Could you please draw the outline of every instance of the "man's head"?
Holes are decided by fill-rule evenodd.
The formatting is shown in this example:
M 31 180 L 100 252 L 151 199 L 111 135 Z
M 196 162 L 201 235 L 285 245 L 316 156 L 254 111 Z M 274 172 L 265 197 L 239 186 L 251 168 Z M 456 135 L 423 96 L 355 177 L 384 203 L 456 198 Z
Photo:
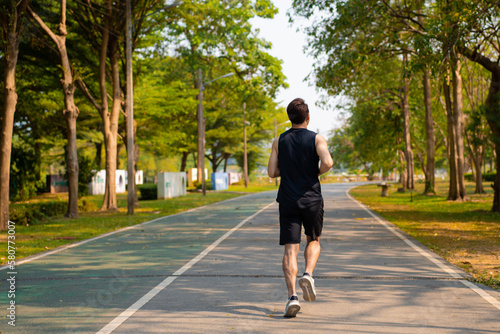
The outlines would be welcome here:
M 305 122 L 309 114 L 308 106 L 302 98 L 297 98 L 292 101 L 291 101 L 287 107 L 287 113 L 290 120 L 293 124 L 301 124 Z

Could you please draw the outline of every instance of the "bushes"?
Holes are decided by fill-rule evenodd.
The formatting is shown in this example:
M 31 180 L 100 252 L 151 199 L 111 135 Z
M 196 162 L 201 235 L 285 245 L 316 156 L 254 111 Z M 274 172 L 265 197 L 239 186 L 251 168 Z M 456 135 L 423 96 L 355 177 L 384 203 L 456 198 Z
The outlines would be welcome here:
M 140 195 L 140 200 L 155 200 L 158 198 L 157 191 L 157 184 L 151 184 L 150 183 L 146 184 L 138 185 L 137 187 L 140 192 L 141 196 Z
M 39 168 L 36 155 L 33 146 L 16 136 L 15 136 L 12 143 L 11 166 L 9 193 L 10 200 L 15 201 L 27 200 L 36 195 L 37 191 L 44 188 L 44 181 L 37 179 L 37 173 L 39 176 Z
M 206 181 L 205 184 L 206 190 L 210 190 L 212 189 L 212 185 L 210 181 Z M 202 183 L 194 182 L 195 189 L 200 190 L 202 189 Z
M 9 219 L 19 225 L 35 224 L 39 223 L 45 219 L 56 216 L 64 215 L 67 212 L 68 202 L 63 200 L 53 200 L 51 201 L 44 201 L 33 203 L 14 203 L 9 206 Z M 96 203 L 83 198 L 78 201 L 78 209 L 80 212 L 87 211 L 94 211 L 98 209 Z
M 78 193 L 79 197 L 86 196 L 89 192 L 89 188 L 88 184 L 90 183 L 97 172 L 97 167 L 92 159 L 83 155 L 84 154 L 78 154 L 79 169 L 78 176 Z
M 483 181 L 488 182 L 494 182 L 496 177 L 496 173 L 483 173 L 482 175 Z M 471 181 L 469 182 L 474 182 L 473 174 L 471 173 L 466 173 L 464 176 L 466 180 Z
M 47 201 L 45 202 L 31 203 L 27 203 L 11 204 L 10 206 L 9 219 L 19 225 L 34 224 L 46 218 L 59 215 L 66 213 L 67 209 L 67 201 Z

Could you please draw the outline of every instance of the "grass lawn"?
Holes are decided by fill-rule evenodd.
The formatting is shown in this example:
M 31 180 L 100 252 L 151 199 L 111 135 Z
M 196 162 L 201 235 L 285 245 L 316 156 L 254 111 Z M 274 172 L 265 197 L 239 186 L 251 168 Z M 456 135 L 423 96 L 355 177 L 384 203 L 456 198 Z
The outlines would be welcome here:
M 486 194 L 473 194 L 475 188 L 473 183 L 467 183 L 467 192 L 472 200 L 465 202 L 447 201 L 448 181 L 436 181 L 437 195 L 433 196 L 427 196 L 421 195 L 424 189 L 423 183 L 418 183 L 414 192 L 396 193 L 396 184 L 389 189 L 389 197 L 380 197 L 381 189 L 375 185 L 361 186 L 350 191 L 353 196 L 413 237 L 452 263 L 462 268 L 471 274 L 479 282 L 500 290 L 500 213 L 491 212 L 493 192 L 487 183 L 484 188 L 488 188 Z
M 200 193 L 189 193 L 185 196 L 164 200 L 157 200 L 139 201 L 139 207 L 135 209 L 135 214 L 131 216 L 127 215 L 127 194 L 118 194 L 117 198 L 119 210 L 114 212 L 103 211 L 80 212 L 78 219 L 69 219 L 62 217 L 54 217 L 28 226 L 20 225 L 16 226 L 15 242 L 17 247 L 16 254 L 16 260 L 63 245 L 97 236 L 101 234 L 154 219 L 159 217 L 177 213 L 196 207 L 244 195 L 244 193 L 233 191 L 223 191 L 219 192 L 207 192 L 206 198 Z M 0 231 L 0 238 L 0 264 L 7 264 L 7 231 Z M 103 195 L 83 197 L 85 201 L 91 202 L 91 207 L 99 208 L 102 203 Z M 39 201 L 57 198 L 67 198 L 67 193 L 58 195 L 45 195 L 32 201 Z

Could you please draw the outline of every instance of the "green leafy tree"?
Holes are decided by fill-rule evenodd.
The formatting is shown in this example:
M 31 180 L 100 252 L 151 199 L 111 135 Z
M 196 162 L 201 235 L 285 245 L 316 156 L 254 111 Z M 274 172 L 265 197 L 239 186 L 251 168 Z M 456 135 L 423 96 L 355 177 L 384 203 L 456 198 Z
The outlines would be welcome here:
M 470 60 L 480 65 L 490 73 L 490 80 L 488 92 L 485 102 L 485 115 L 492 134 L 491 138 L 493 143 L 496 154 L 496 165 L 497 171 L 495 181 L 492 186 L 494 190 L 494 195 L 492 211 L 496 212 L 500 212 L 500 174 L 497 169 L 500 164 L 500 99 L 498 98 L 500 91 L 500 87 L 497 82 L 500 82 L 500 66 L 497 60 L 500 54 L 500 49 L 498 43 L 498 39 L 499 35 L 497 22 L 500 17 L 500 9 L 497 1 L 488 1 L 470 0 L 461 2 L 455 0 L 451 4 L 453 7 L 455 16 L 453 19 L 457 27 L 457 33 L 454 42 L 457 47 L 457 53 L 461 54 Z
M 371 67 L 377 66 L 385 60 L 392 59 L 393 63 L 399 62 L 399 75 L 397 79 L 400 89 L 398 93 L 400 100 L 399 106 L 403 122 L 402 135 L 406 172 L 401 180 L 404 187 L 413 189 L 414 171 L 414 160 L 411 140 L 409 98 L 409 87 L 413 74 L 409 69 L 410 55 L 413 51 L 411 47 L 411 41 L 405 33 L 404 24 L 393 18 L 384 1 L 368 1 L 360 0 L 317 2 L 293 0 L 294 16 L 308 18 L 317 17 L 317 13 L 322 13 L 321 18 L 305 29 L 309 37 L 309 45 L 316 60 L 313 69 L 315 84 L 326 91 L 328 95 L 344 94 L 350 96 L 362 82 L 366 83 L 365 77 Z
M 14 115 L 16 108 L 17 101 L 16 86 L 16 69 L 18 58 L 20 37 L 25 18 L 25 14 L 28 6 L 32 0 L 24 0 L 18 1 L 11 0 L 0 3 L 0 26 L 2 30 L 0 43 L 2 51 L 3 65 L 3 99 L 2 110 L 0 116 L 1 120 L 0 129 L 0 229 L 3 230 L 7 229 L 9 218 L 9 195 L 10 163 Z
M 61 81 L 64 99 L 64 108 L 63 113 L 66 123 L 66 134 L 67 144 L 65 157 L 66 161 L 68 180 L 68 194 L 69 192 L 68 209 L 65 215 L 70 218 L 76 218 L 78 215 L 78 167 L 77 144 L 77 131 L 76 127 L 79 110 L 75 103 L 74 93 L 76 88 L 73 69 L 68 53 L 66 43 L 67 36 L 66 13 L 67 9 L 66 0 L 62 0 L 60 6 L 60 18 L 57 23 L 58 29 L 57 35 L 50 26 L 50 22 L 39 16 L 36 12 L 44 9 L 28 7 L 28 12 L 31 18 L 39 25 L 41 29 L 52 41 L 56 46 L 60 60 L 60 67 L 63 73 Z
M 276 8 L 268 1 L 185 1 L 182 5 L 172 10 L 172 23 L 167 30 L 169 38 L 167 38 L 168 48 L 160 45 L 156 49 L 163 50 L 171 57 L 182 59 L 187 73 L 185 77 L 190 78 L 194 89 L 199 89 L 199 81 L 195 79 L 200 68 L 202 71 L 204 83 L 231 72 L 236 73 L 235 77 L 214 82 L 207 86 L 204 93 L 204 104 L 206 120 L 206 137 L 208 152 L 207 156 L 215 169 L 233 153 L 241 142 L 237 133 L 242 129 L 242 109 L 245 102 L 249 109 L 256 110 L 263 105 L 262 96 L 266 95 L 268 99 L 272 99 L 280 87 L 285 87 L 284 77 L 281 71 L 281 62 L 267 53 L 270 44 L 261 40 L 251 26 L 250 19 L 257 16 L 271 19 L 276 12 Z M 195 116 L 196 104 L 192 104 L 191 115 Z M 189 154 L 189 148 L 184 148 L 183 159 Z M 193 137 L 185 132 L 187 138 Z M 257 127 L 259 122 L 253 122 Z
M 136 85 L 134 105 L 137 124 L 137 143 L 146 151 L 164 157 L 182 155 L 180 171 L 185 171 L 188 155 L 196 151 L 197 134 L 196 129 L 196 116 L 193 110 L 197 105 L 196 96 L 197 92 L 192 86 L 193 79 L 182 58 L 178 57 L 164 57 L 157 55 L 151 58 L 144 59 L 139 66 L 142 74 Z

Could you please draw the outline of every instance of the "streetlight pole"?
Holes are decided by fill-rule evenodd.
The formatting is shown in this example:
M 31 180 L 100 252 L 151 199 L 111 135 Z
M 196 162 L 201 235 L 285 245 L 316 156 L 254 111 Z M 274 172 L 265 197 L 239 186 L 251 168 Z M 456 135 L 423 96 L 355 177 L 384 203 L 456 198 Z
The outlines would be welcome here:
M 197 171 L 197 178 L 198 182 L 201 178 L 202 186 L 202 192 L 204 197 L 206 194 L 205 169 L 204 167 L 205 159 L 205 120 L 203 114 L 203 94 L 205 86 L 211 83 L 220 79 L 228 77 L 234 75 L 234 73 L 229 73 L 205 83 L 203 83 L 202 70 L 198 68 L 198 84 L 199 88 L 198 101 L 197 111 L 198 133 L 198 148 Z

